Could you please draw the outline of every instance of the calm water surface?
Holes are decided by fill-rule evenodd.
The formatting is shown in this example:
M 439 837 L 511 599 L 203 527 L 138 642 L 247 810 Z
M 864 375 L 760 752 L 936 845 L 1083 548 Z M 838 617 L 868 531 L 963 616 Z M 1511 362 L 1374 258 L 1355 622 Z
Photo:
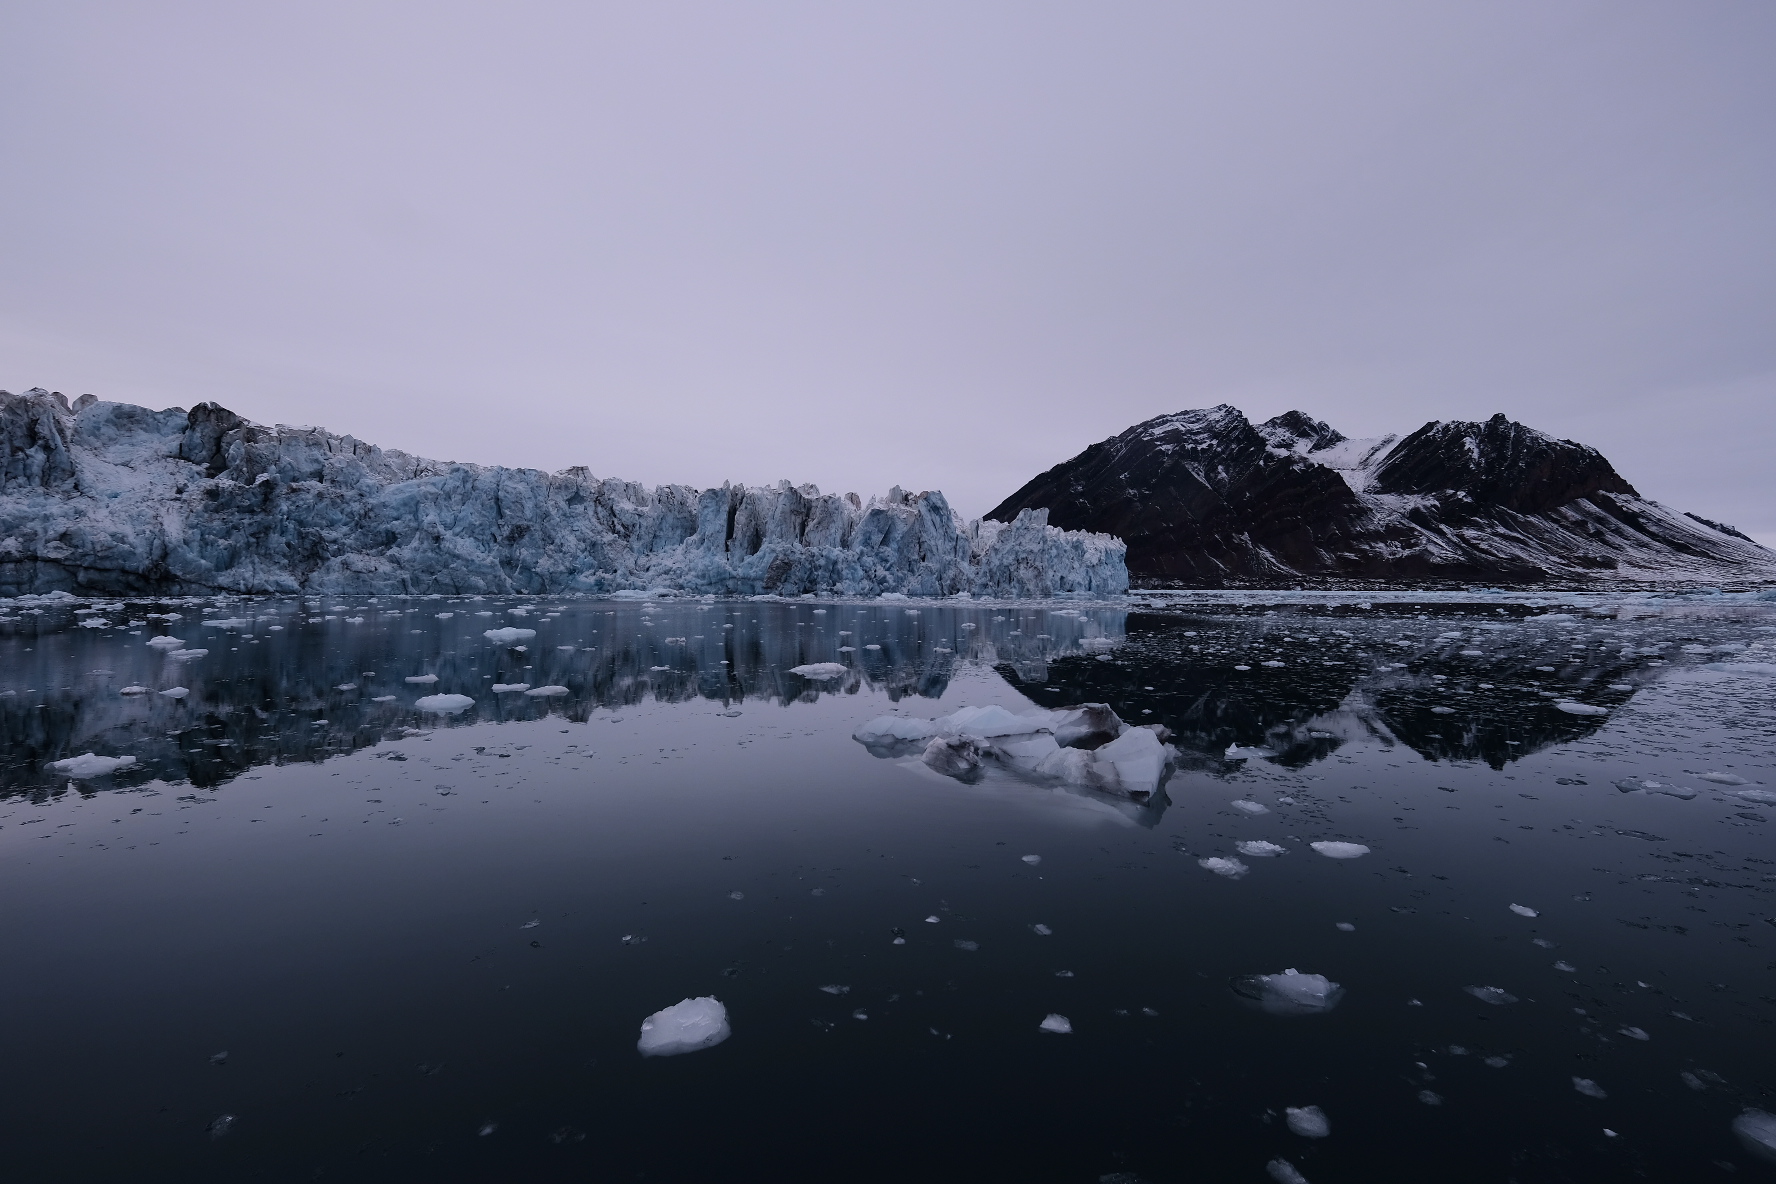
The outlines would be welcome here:
M 1776 618 L 1742 607 L 1531 608 L 1477 597 L 1472 604 L 1021 608 L 881 603 L 401 601 L 66 604 L 0 613 L 0 951 L 0 1160 L 17 1180 L 770 1180 L 1269 1181 L 1280 1158 L 1311 1182 L 1776 1179 L 1728 1130 L 1745 1106 L 1776 1110 L 1776 849 L 1767 820 L 1776 801 Z M 1170 729 L 1180 757 L 1161 794 L 1133 803 L 989 769 L 967 784 L 850 738 L 871 717 L 1086 703 Z M 696 995 L 723 1001 L 733 1037 L 691 1056 L 643 1059 L 634 1047 L 642 1018 Z M 1291 968 L 1328 976 L 1345 992 L 1331 1011 L 1283 1017 L 1250 1005 L 1229 981 Z M 49 764 L 85 752 L 136 759 L 114 773 L 71 780 Z M 1331 1121 L 1325 1139 L 1291 1133 L 1284 1109 L 1314 1105 Z M 455 716 L 417 711 L 422 695 L 473 697 Z M 1360 859 L 1322 858 L 1308 843 L 1363 843 Z M 790 672 L 815 661 L 848 668 L 824 682 Z M 147 642 L 163 635 L 208 653 L 183 659 Z M 1210 857 L 1243 859 L 1237 879 L 1201 866 Z M 1270 859 L 1236 854 L 1255 839 L 1285 848 Z M 483 636 L 508 625 L 537 631 L 513 643 Z M 1048 1014 L 1068 1016 L 1071 1035 L 1039 1031 Z

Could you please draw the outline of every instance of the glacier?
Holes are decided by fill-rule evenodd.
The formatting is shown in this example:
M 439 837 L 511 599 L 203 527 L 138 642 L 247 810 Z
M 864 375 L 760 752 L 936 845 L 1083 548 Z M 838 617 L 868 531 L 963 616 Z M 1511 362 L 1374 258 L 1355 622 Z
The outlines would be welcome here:
M 1039 509 L 1002 521 L 960 520 L 937 490 L 914 494 L 895 488 L 883 497 L 824 494 L 813 485 L 691 487 L 595 478 L 584 466 L 556 472 L 429 460 L 311 427 L 257 425 L 214 403 L 161 410 L 35 389 L 0 395 L 0 594 L 432 594 L 685 593 L 703 595 L 969 596 L 1015 599 L 1118 596 L 1128 589 L 1125 544 L 1111 535 L 1057 529 Z

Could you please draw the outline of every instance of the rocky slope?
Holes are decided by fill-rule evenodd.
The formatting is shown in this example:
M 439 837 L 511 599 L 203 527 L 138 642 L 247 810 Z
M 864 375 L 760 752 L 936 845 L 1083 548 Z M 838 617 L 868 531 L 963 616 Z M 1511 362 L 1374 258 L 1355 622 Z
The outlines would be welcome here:
M 1128 568 L 1136 582 L 1214 586 L 1304 579 L 1540 581 L 1604 576 L 1640 580 L 1776 579 L 1776 555 L 1733 529 L 1644 499 L 1595 449 L 1546 435 L 1497 415 L 1485 422 L 1433 422 L 1406 436 L 1353 440 L 1297 411 L 1254 425 L 1230 405 L 1157 417 L 1099 443 L 1032 480 L 986 516 L 1003 522 L 1040 507 L 1057 527 L 1111 533 L 1128 542 Z
M 1039 510 L 1007 522 L 959 522 L 938 491 L 862 499 L 821 493 L 813 486 L 691 488 L 596 479 L 582 467 L 555 473 L 427 460 L 312 428 L 258 426 L 213 403 L 161 411 L 34 390 L 18 395 L 0 391 L 0 595 L 63 590 L 91 593 L 544 593 L 658 588 L 712 594 L 973 595 L 1011 597 L 1120 593 L 1128 588 L 1123 543 L 1111 537 L 1057 530 Z

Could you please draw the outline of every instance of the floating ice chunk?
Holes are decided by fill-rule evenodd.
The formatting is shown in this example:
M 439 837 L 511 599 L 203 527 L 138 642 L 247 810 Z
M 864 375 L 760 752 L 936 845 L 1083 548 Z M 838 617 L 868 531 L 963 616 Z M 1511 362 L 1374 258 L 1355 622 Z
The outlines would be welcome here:
M 391 695 L 373 697 L 371 701 L 377 703 L 381 703 L 392 702 L 396 700 L 397 696 Z
M 1226 759 L 1243 759 L 1255 757 L 1263 758 L 1277 755 L 1272 749 L 1265 747 L 1247 747 L 1234 744 L 1229 744 L 1223 754 Z
M 122 688 L 119 693 L 125 696 L 134 696 L 146 694 L 150 691 L 147 687 L 133 685 Z
M 1442 1096 L 1428 1089 L 1419 1091 L 1417 1098 L 1421 1103 L 1432 1106 L 1441 1106 L 1444 1100 Z
M 1042 1020 L 1039 1025 L 1039 1031 L 1054 1034 L 1071 1034 L 1073 1029 L 1070 1020 L 1066 1016 L 1056 1013 L 1051 1013 Z
M 1564 973 L 1576 973 L 1576 967 L 1563 960 L 1557 960 L 1553 965 L 1554 970 Z
M 434 684 L 439 680 L 437 675 L 433 674 L 423 674 L 421 675 L 405 677 L 404 681 L 409 684 L 426 685 Z
M 1304 974 L 1290 967 L 1279 974 L 1241 976 L 1231 980 L 1232 989 L 1241 996 L 1254 1001 L 1265 1011 L 1280 1015 L 1313 1014 L 1331 1010 L 1345 993 L 1340 985 L 1319 974 Z
M 490 688 L 494 693 L 523 692 L 529 690 L 531 684 L 519 682 L 521 683 L 495 683 Z
M 177 662 L 198 660 L 208 655 L 209 649 L 199 648 L 197 649 L 175 649 L 167 650 L 165 655 L 168 660 Z
M 1237 858 L 1207 857 L 1197 860 L 1199 866 L 1216 874 L 1231 879 L 1239 879 L 1249 872 L 1249 867 Z
M 940 923 L 940 918 L 934 914 L 925 919 L 926 923 Z
M 931 739 L 923 751 L 922 762 L 938 773 L 964 780 L 972 780 L 979 777 L 981 764 L 980 751 L 974 741 L 963 737 L 945 736 L 940 735 Z
M 341 691 L 349 691 L 358 689 L 358 683 L 349 682 L 337 685 L 334 689 Z
M 485 630 L 483 636 L 488 640 L 498 644 L 509 644 L 530 639 L 536 637 L 536 631 L 532 629 L 508 627 Z
M 1279 1157 L 1269 1161 L 1266 1165 L 1266 1171 L 1277 1184 L 1309 1184 L 1307 1178 L 1287 1160 Z
M 969 952 L 975 952 L 979 950 L 979 942 L 968 939 L 953 939 L 953 945 L 958 949 Z
M 1623 1035 L 1638 1041 L 1650 1041 L 1650 1036 L 1644 1029 L 1633 1026 L 1619 1028 L 1619 1034 Z
M 1032 854 L 1021 857 L 1022 861 L 1033 866 L 1041 863 L 1042 859 L 1041 855 L 1036 855 Z
M 135 756 L 106 757 L 88 753 L 51 763 L 48 768 L 67 776 L 81 779 L 107 775 L 118 769 L 128 767 L 137 763 Z
M 165 689 L 159 692 L 160 695 L 166 697 L 174 699 L 183 699 L 191 693 L 188 689 L 181 686 L 174 687 Z
M 569 694 L 569 688 L 559 685 L 546 685 L 527 690 L 525 694 L 530 697 L 554 697 Z
M 712 996 L 687 999 L 653 1014 L 643 1021 L 637 1047 L 643 1056 L 671 1056 L 710 1048 L 727 1039 L 731 1033 L 725 1007 Z
M 1044 725 L 1030 719 L 1013 713 L 997 704 L 977 707 L 965 707 L 935 721 L 940 733 L 981 739 L 1033 733 Z
M 1277 844 L 1261 840 L 1237 842 L 1236 848 L 1240 854 L 1250 857 L 1267 858 L 1285 854 L 1287 849 Z
M 1233 670 L 1245 672 L 1252 670 L 1249 665 L 1240 664 L 1234 666 Z
M 1047 759 L 1061 751 L 1053 736 L 1045 733 L 1001 737 L 991 742 L 992 751 L 1006 766 L 1028 773 L 1037 771 Z
M 1582 716 L 1605 716 L 1609 714 L 1608 709 L 1571 700 L 1557 700 L 1553 705 L 1560 711 L 1570 714 Z
M 1512 1004 L 1518 1001 L 1517 997 L 1500 988 L 1492 986 L 1468 986 L 1463 988 L 1465 992 L 1485 1003 L 1498 1006 Z
M 152 637 L 145 644 L 151 647 L 166 649 L 175 649 L 185 645 L 184 640 L 168 635 Z
M 1776 1163 L 1776 1115 L 1756 1108 L 1748 1108 L 1732 1121 L 1730 1129 L 1748 1153 L 1767 1162 Z
M 1343 932 L 1354 932 L 1356 928 L 1354 924 L 1349 922 L 1339 922 L 1335 924 L 1335 928 Z
M 1604 1099 L 1608 1096 L 1606 1091 L 1593 1080 L 1576 1076 L 1571 1079 L 1575 1090 L 1585 1096 L 1597 1099 Z
M 1444 706 L 1431 707 L 1432 714 L 1447 715 L 1454 713 L 1454 709 Z
M 1369 854 L 1371 848 L 1361 844 L 1338 841 L 1318 841 L 1310 844 L 1311 848 L 1321 855 L 1329 858 L 1342 860 L 1353 859 Z
M 826 662 L 801 665 L 791 668 L 790 673 L 798 675 L 810 680 L 822 681 L 841 677 L 847 673 L 848 668 L 837 662 Z
M 1230 804 L 1243 812 L 1254 815 L 1265 814 L 1270 812 L 1268 807 L 1253 801 L 1241 799 L 1232 801 Z
M 1701 779 L 1716 784 L 1730 786 L 1742 786 L 1748 784 L 1746 779 L 1735 774 L 1720 772 L 1710 772 L 1699 775 Z
M 422 711 L 441 714 L 448 714 L 462 711 L 474 705 L 474 700 L 469 696 L 457 694 L 438 694 L 419 698 L 415 703 L 415 707 Z
M 1776 805 L 1776 791 L 1761 789 L 1744 789 L 1736 792 L 1735 796 L 1743 800 L 1759 804 L 1770 805 Z
M 1285 1117 L 1288 1128 L 1295 1134 L 1309 1138 L 1324 1138 L 1329 1136 L 1330 1132 L 1329 1120 L 1321 1108 L 1316 1106 L 1297 1107 L 1289 1107 L 1285 1109 Z
M 1041 936 L 1047 936 L 1052 935 L 1053 931 L 1048 925 L 1041 923 L 1036 923 L 1031 926 L 1033 932 Z
M 1538 910 L 1512 902 L 1509 906 L 1510 911 L 1520 916 L 1528 918 L 1534 918 L 1539 916 Z
M 819 987 L 818 989 L 825 993 L 836 996 L 848 994 L 850 989 L 849 985 L 834 984 L 830 984 Z
M 929 720 L 886 715 L 878 717 L 858 726 L 853 733 L 854 739 L 868 746 L 884 747 L 896 744 L 927 741 L 937 733 L 937 725 Z
M 1148 797 L 1157 790 L 1171 753 L 1151 729 L 1136 726 L 1126 731 L 1117 739 L 1090 752 L 1091 766 L 1098 787 L 1134 797 Z

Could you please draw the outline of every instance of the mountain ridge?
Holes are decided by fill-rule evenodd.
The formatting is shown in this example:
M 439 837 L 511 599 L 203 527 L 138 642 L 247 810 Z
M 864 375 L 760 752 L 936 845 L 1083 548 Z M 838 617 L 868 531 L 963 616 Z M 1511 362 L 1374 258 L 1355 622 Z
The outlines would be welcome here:
M 1776 554 L 1730 527 L 1676 511 L 1641 496 L 1595 448 L 1547 435 L 1498 414 L 1485 421 L 1431 421 L 1410 434 L 1354 440 L 1298 410 L 1253 425 L 1236 407 L 1221 405 L 1154 417 L 1098 443 L 1032 479 L 984 516 L 1001 522 L 1027 510 L 1046 509 L 1054 526 L 1113 534 L 1127 542 L 1130 577 L 1138 583 L 1187 583 L 1211 586 L 1318 578 L 1537 582 L 1608 577 L 1643 580 L 1776 579 Z

